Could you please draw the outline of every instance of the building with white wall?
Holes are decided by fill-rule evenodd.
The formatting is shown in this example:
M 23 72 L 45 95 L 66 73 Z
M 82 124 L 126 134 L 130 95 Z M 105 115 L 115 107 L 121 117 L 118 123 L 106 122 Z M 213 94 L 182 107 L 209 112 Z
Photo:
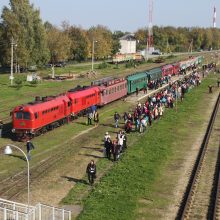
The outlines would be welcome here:
M 135 39 L 134 34 L 128 34 L 120 38 L 120 42 L 121 46 L 120 52 L 121 54 L 125 54 L 136 53 L 136 37 Z

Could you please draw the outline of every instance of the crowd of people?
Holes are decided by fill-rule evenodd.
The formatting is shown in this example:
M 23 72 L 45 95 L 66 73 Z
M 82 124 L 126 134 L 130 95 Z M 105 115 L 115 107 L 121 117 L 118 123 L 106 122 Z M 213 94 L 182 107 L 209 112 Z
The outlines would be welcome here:
M 174 82 L 169 82 L 168 87 L 148 97 L 146 101 L 142 105 L 139 101 L 133 112 L 124 112 L 123 116 L 124 124 L 124 128 L 126 133 L 130 133 L 131 131 L 135 131 L 144 132 L 147 128 L 147 126 L 151 126 L 153 121 L 159 120 L 163 115 L 166 108 L 174 108 L 175 102 L 178 97 L 182 101 L 186 92 L 191 89 L 192 86 L 197 86 L 201 83 L 199 73 L 195 71 L 190 75 L 181 80 Z M 120 115 L 116 118 L 121 118 Z M 118 120 L 117 125 L 116 127 L 118 127 Z

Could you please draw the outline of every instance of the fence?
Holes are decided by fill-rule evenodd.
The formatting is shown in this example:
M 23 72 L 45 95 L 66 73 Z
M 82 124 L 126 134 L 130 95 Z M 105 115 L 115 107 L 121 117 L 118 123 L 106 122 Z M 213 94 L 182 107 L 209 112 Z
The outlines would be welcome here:
M 69 211 L 51 206 L 45 205 L 40 203 L 35 206 L 30 206 L 28 207 L 27 205 L 6 200 L 0 198 L 0 220 L 71 220 L 71 211 Z
M 57 208 L 50 206 L 42 204 L 38 204 L 36 207 L 36 220 L 71 220 L 71 212 L 64 209 Z

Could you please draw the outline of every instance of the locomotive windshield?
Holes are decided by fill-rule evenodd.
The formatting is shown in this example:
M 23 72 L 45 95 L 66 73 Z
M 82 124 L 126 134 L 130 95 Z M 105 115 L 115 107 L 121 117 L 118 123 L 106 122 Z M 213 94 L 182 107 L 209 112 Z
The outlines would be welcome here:
M 30 113 L 28 112 L 16 112 L 15 115 L 16 119 L 19 119 L 30 120 Z

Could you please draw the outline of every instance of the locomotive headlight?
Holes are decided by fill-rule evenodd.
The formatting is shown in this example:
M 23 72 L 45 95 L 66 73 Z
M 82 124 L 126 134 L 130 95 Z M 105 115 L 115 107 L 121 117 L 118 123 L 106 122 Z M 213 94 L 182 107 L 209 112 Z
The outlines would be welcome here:
M 11 130 L 13 134 L 14 132 L 15 134 L 15 129 L 14 128 Z

